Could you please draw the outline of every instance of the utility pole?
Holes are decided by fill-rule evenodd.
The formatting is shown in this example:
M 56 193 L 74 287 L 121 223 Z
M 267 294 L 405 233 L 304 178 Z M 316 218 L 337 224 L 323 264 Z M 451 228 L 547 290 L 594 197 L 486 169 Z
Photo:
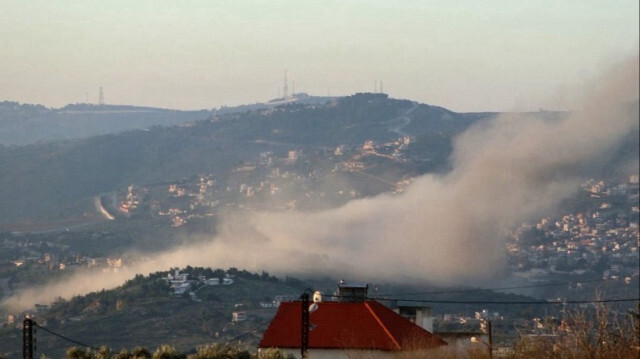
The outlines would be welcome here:
M 283 97 L 283 99 L 286 99 L 288 96 L 288 84 L 287 75 L 287 71 L 285 70 L 284 75 Z
M 493 351 L 492 328 L 492 324 L 491 320 L 488 320 L 482 319 L 480 323 L 480 328 L 482 332 L 488 336 L 488 343 L 481 340 L 475 338 L 475 337 L 471 338 L 473 343 L 474 342 L 479 342 L 487 346 L 487 348 L 489 352 L 489 359 L 493 359 Z
M 33 359 L 33 354 L 34 350 L 33 346 L 34 342 L 34 330 L 33 332 L 34 323 L 31 319 L 25 318 L 23 325 L 23 359 Z
M 309 294 L 305 291 L 301 296 L 301 315 L 301 358 L 303 359 L 308 357 L 308 351 L 309 329 Z
M 491 320 L 488 320 L 487 323 L 488 336 L 489 344 L 488 342 L 489 358 L 492 359 L 493 359 L 493 350 L 492 345 L 493 347 L 492 332 L 492 324 Z

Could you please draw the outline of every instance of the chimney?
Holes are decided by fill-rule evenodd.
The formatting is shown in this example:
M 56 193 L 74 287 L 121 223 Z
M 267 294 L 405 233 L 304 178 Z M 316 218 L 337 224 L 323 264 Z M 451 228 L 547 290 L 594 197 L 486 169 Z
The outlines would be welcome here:
M 367 298 L 368 288 L 368 284 L 364 283 L 347 283 L 342 280 L 339 285 L 338 290 L 338 298 L 339 302 L 364 302 Z

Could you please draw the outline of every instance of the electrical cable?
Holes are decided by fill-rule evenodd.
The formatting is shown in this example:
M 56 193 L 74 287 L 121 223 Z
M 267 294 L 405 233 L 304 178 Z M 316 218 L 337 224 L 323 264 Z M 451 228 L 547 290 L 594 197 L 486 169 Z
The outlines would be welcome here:
M 509 287 L 489 288 L 481 289 L 483 288 L 471 289 L 449 290 L 442 291 L 424 292 L 400 293 L 395 295 L 427 295 L 438 294 L 461 293 L 466 293 L 488 291 L 495 291 L 516 289 L 520 289 L 541 287 L 556 286 L 576 284 L 586 283 L 601 282 L 606 281 L 602 279 L 595 279 L 593 280 L 578 281 L 568 282 L 548 283 L 544 284 L 538 284 L 518 286 Z M 380 294 L 384 296 L 388 294 Z
M 471 304 L 484 305 L 488 304 L 499 305 L 555 305 L 578 304 L 613 303 L 622 302 L 640 302 L 640 298 L 611 299 L 591 300 L 537 301 L 477 301 L 439 300 L 417 299 L 410 299 L 386 297 L 377 297 L 376 300 L 389 302 L 398 301 L 421 303 L 452 304 Z M 466 293 L 530 288 L 541 287 L 565 285 L 584 283 L 603 282 L 603 279 L 593 279 L 595 280 L 575 281 L 571 282 L 539 284 L 508 287 L 477 289 L 470 289 L 427 292 L 401 293 L 397 295 L 427 295 L 457 293 Z M 95 347 L 70 338 L 39 325 L 33 321 L 33 325 L 61 339 L 77 345 L 95 350 L 100 350 Z M 250 331 L 241 334 L 226 342 L 227 344 L 253 333 L 257 332 L 260 326 Z M 335 298 L 341 298 L 341 296 L 335 295 L 323 295 L 324 297 Z
M 536 301 L 480 301 L 476 300 L 469 301 L 447 300 L 410 299 L 383 297 L 379 297 L 374 300 L 391 302 L 398 301 L 420 303 L 454 304 L 489 304 L 512 305 L 554 305 L 577 304 L 615 303 L 616 302 L 629 302 L 640 301 L 640 298 L 607 299 L 581 300 L 546 301 L 542 300 Z M 323 295 L 323 297 L 334 298 L 341 298 L 345 296 L 333 295 Z
M 88 348 L 95 350 L 100 350 L 100 349 L 90 345 L 80 342 L 57 333 L 42 326 L 41 326 L 35 322 L 34 321 L 34 326 L 35 326 L 57 337 L 80 346 Z
M 631 302 L 640 301 L 640 298 L 611 299 L 599 300 L 576 300 L 554 301 L 466 301 L 444 300 L 419 300 L 401 299 L 379 298 L 377 300 L 392 301 L 401 301 L 423 303 L 453 304 L 489 304 L 512 305 L 555 305 L 578 304 L 614 303 L 617 302 Z
M 223 345 L 229 345 L 234 342 L 242 338 L 254 333 L 258 332 L 259 329 L 261 329 L 261 327 L 265 327 L 265 325 L 262 325 L 255 328 L 254 329 L 241 334 L 233 338 L 226 341 Z

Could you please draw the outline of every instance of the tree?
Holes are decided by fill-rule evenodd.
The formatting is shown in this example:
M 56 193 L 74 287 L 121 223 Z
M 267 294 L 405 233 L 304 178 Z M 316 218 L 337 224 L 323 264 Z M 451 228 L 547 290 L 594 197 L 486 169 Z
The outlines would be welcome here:
M 94 359 L 111 359 L 112 354 L 111 349 L 107 346 L 101 346 L 99 349 L 93 356 Z
M 138 346 L 131 351 L 132 359 L 148 359 L 152 358 L 152 354 L 149 351 L 149 350 L 143 347 Z
M 132 354 L 127 350 L 123 348 L 118 354 L 114 356 L 114 359 L 132 359 Z
M 91 359 L 91 354 L 89 350 L 87 350 L 77 347 L 72 347 L 67 349 L 66 354 L 66 359 Z
M 154 359 L 186 359 L 186 355 L 177 351 L 174 347 L 167 345 L 163 345 L 159 347 L 158 347 L 154 353 L 152 357 Z
M 263 352 L 261 352 L 259 358 L 262 359 L 293 359 L 296 357 L 292 354 L 286 355 L 281 351 L 278 349 L 273 348 L 269 348 Z
M 251 359 L 251 354 L 246 350 L 241 349 L 237 346 L 230 346 L 224 345 L 214 344 L 201 347 L 198 349 L 197 353 L 190 357 L 190 359 Z

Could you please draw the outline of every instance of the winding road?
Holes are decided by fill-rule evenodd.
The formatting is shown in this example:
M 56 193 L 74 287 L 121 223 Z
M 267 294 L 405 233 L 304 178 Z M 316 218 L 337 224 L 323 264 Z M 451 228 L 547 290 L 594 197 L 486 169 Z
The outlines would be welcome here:
M 399 121 L 403 121 L 397 126 L 388 130 L 395 133 L 396 133 L 402 136 L 413 137 L 408 133 L 404 132 L 402 129 L 409 125 L 413 119 L 407 116 L 416 109 L 421 104 L 417 103 L 415 105 L 396 118 L 389 121 L 390 123 L 394 123 Z

